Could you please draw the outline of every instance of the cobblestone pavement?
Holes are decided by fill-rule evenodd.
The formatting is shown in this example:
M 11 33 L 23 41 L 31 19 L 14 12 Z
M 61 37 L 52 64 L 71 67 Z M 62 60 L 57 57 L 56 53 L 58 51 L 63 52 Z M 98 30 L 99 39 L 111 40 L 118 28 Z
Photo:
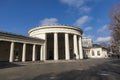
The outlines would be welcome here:
M 19 63 L 21 62 L 15 63 L 5 63 L 1 62 L 0 65 L 0 80 L 120 80 L 120 60 L 114 59 L 88 59 L 84 60 L 79 60 L 65 61 L 61 61 L 53 62 L 55 61 L 39 62 L 33 62 Z

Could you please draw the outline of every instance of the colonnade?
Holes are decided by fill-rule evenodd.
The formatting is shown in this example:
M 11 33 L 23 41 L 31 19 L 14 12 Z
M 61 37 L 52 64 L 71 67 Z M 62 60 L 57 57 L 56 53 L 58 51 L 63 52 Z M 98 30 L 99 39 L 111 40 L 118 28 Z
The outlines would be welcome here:
M 81 36 L 80 36 L 76 34 L 74 34 L 73 37 L 73 52 L 76 56 L 76 59 L 83 59 L 83 53 L 82 49 Z M 69 44 L 70 46 L 69 41 L 69 33 L 65 33 L 65 60 L 70 60 L 70 47 Z M 60 33 L 54 33 L 54 60 L 58 60 L 59 59 L 58 56 L 59 56 L 58 49 L 58 45 L 59 47 L 58 42 L 58 34 Z
M 46 48 L 45 46 L 47 45 L 43 44 L 41 45 L 39 44 L 31 43 L 30 42 L 32 48 L 31 53 L 28 53 L 29 54 L 31 54 L 32 58 L 31 56 L 31 61 L 36 61 L 37 57 L 36 59 L 37 54 L 36 51 L 36 46 L 40 46 L 39 49 L 39 53 L 40 57 L 39 55 L 40 60 L 38 61 L 42 61 L 46 60 L 46 55 L 47 57 L 46 52 Z M 82 45 L 81 40 L 81 36 L 77 35 L 78 34 L 73 34 L 72 40 L 73 42 L 73 53 L 76 55 L 76 59 L 83 59 Z M 65 33 L 64 35 L 65 45 L 64 43 L 65 49 L 64 48 L 65 52 L 65 60 L 70 60 L 70 42 L 71 44 L 70 39 L 70 35 L 69 33 Z M 58 35 L 60 33 L 54 33 L 54 52 L 53 50 L 54 54 L 54 58 L 52 59 L 57 60 L 59 60 L 59 52 L 58 48 L 59 46 L 58 42 L 59 44 Z M 10 42 L 10 46 L 9 50 L 10 48 L 9 55 L 9 62 L 14 62 L 15 60 L 15 51 L 16 47 L 15 49 L 16 46 L 15 46 L 17 42 Z M 21 51 L 22 49 L 21 54 L 21 60 L 19 61 L 26 62 L 27 60 L 28 57 L 30 57 L 26 55 L 27 53 L 27 45 L 30 43 L 23 43 L 25 42 L 19 44 L 23 44 L 21 46 Z
M 10 47 L 10 51 L 9 62 L 14 62 L 14 52 L 15 46 L 15 42 L 11 42 Z M 25 62 L 26 60 L 26 45 L 28 44 L 24 43 L 23 42 L 22 51 L 22 62 Z M 32 44 L 32 61 L 36 61 L 36 45 L 38 44 Z M 42 62 L 43 58 L 42 59 L 43 55 L 43 45 L 39 45 L 41 46 L 39 50 L 40 50 L 40 54 L 39 52 L 40 56 L 40 59 Z

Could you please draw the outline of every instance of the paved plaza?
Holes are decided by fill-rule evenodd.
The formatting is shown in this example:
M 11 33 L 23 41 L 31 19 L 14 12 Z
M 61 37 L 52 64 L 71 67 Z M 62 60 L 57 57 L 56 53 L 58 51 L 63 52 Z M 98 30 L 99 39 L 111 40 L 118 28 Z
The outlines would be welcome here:
M 23 63 L 19 62 L 15 63 L 5 63 L 1 62 L 0 65 L 0 80 L 120 80 L 120 60 L 114 59 L 87 59 L 83 60 L 79 60 L 65 61 L 60 61 L 54 62 L 56 61 L 39 62 L 27 62 Z

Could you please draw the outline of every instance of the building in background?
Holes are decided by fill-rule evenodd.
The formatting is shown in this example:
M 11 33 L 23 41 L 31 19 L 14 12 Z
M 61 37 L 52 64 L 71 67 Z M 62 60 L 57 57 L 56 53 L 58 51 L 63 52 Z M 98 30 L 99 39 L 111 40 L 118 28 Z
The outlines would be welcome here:
M 87 37 L 83 37 L 82 40 L 82 46 L 85 47 L 92 47 L 93 43 L 92 39 Z
M 83 52 L 84 58 L 108 58 L 108 53 L 107 49 L 97 44 L 93 44 L 92 41 L 92 39 L 90 38 L 83 37 L 82 41 L 83 45 L 82 43 L 83 48 Z

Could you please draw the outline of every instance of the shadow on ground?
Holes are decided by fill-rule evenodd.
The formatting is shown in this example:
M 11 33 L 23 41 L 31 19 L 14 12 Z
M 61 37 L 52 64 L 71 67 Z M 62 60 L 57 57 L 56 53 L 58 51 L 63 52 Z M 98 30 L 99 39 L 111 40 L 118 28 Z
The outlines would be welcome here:
M 38 76 L 31 80 L 120 80 L 120 60 L 114 60 L 116 61 L 111 61 L 100 65 L 94 66 L 86 70 L 79 70 L 79 69 L 66 72 L 58 73 L 52 73 L 41 75 Z
M 112 61 L 110 62 L 114 64 L 120 65 L 120 59 L 117 59 Z
M 0 62 L 0 69 L 8 68 L 15 67 L 19 67 L 23 65 L 14 64 L 16 63 L 4 62 Z

